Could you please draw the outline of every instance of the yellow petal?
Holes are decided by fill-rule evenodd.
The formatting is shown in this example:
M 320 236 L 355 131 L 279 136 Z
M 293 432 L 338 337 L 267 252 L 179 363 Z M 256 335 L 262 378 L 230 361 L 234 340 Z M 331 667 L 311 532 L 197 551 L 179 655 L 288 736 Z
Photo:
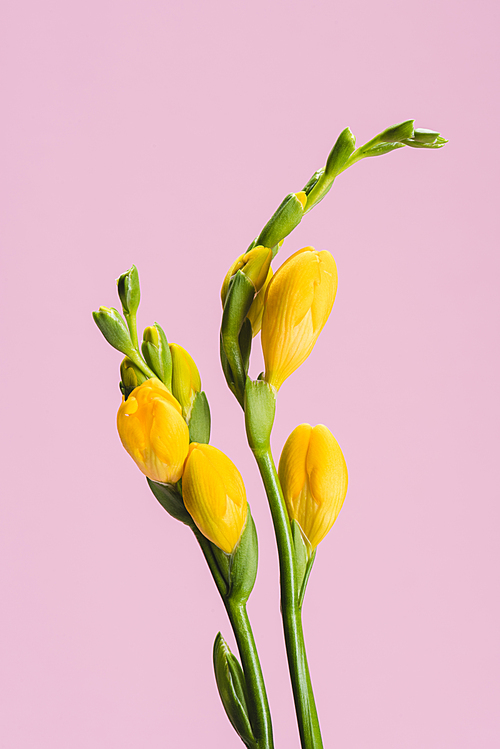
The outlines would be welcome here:
M 247 505 L 245 488 L 239 471 L 226 455 L 213 446 L 191 443 L 183 477 L 183 495 L 185 506 L 202 534 L 229 555 L 238 543 L 244 528 L 247 516 Z

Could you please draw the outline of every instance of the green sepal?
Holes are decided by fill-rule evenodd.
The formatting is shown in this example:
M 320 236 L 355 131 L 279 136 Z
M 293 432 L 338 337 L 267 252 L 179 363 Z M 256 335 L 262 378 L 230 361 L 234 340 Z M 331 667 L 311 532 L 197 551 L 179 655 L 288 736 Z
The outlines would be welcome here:
M 243 366 L 246 376 L 248 373 L 251 349 L 253 338 L 252 327 L 249 319 L 245 318 L 239 334 L 239 344 Z
M 129 357 L 135 362 L 135 352 L 127 325 L 118 311 L 114 308 L 110 308 L 102 306 L 98 310 L 92 313 L 94 321 L 107 341 L 111 346 Z
M 304 214 L 304 209 L 300 201 L 294 193 L 290 193 L 282 202 L 271 218 L 264 227 L 256 241 L 256 246 L 261 245 L 272 248 L 292 232 L 295 227 L 300 223 Z
M 244 408 L 245 412 L 245 423 L 249 446 L 254 453 L 264 452 L 270 448 L 270 437 L 275 417 L 276 401 L 274 389 L 263 379 L 252 380 L 247 377 L 245 392 Z
M 324 198 L 331 188 L 336 177 L 343 169 L 352 153 L 355 151 L 355 138 L 348 126 L 340 134 L 329 155 L 324 169 L 317 171 L 303 190 L 307 193 L 306 213 L 316 205 Z
M 195 396 L 188 424 L 190 440 L 190 442 L 195 442 L 203 444 L 208 444 L 210 440 L 211 418 L 209 403 L 204 391 L 198 391 Z
M 229 588 L 230 582 L 230 572 L 231 556 L 223 551 L 213 543 L 209 541 L 213 556 L 217 565 L 219 571 L 226 585 L 226 593 Z
M 213 653 L 214 672 L 219 693 L 225 711 L 231 724 L 246 746 L 250 749 L 257 749 L 257 743 L 253 735 L 247 707 L 246 687 L 244 673 L 238 660 L 231 652 L 220 631 L 215 638 Z
M 256 579 L 258 564 L 258 542 L 256 528 L 251 513 L 249 505 L 246 523 L 240 539 L 230 558 L 229 577 L 229 588 L 228 597 L 233 601 L 237 603 L 246 603 L 253 589 Z
M 221 340 L 223 349 L 232 377 L 232 389 L 240 403 L 243 404 L 244 391 L 246 376 L 245 364 L 240 347 L 239 335 L 255 294 L 255 289 L 252 282 L 239 270 L 234 276 L 230 284 L 224 307 L 221 326 Z M 225 374 L 227 368 L 223 361 L 223 367 Z M 231 388 L 230 380 L 227 381 Z
M 236 397 L 236 390 L 235 379 L 228 361 L 224 349 L 223 342 L 221 333 L 220 338 L 220 358 L 221 364 L 226 381 L 230 390 Z
M 164 484 L 152 481 L 149 477 L 147 481 L 151 490 L 156 498 L 165 510 L 174 518 L 182 522 L 192 528 L 194 527 L 194 522 L 191 516 L 187 510 L 183 502 L 182 496 L 174 485 L 170 484 Z
M 147 327 L 144 331 L 143 336 L 143 340 L 141 348 L 144 359 L 155 374 L 165 385 L 171 392 L 172 388 L 172 361 L 171 354 L 167 338 L 163 330 L 159 324 L 155 322 L 153 326 Z
M 291 522 L 292 535 L 294 547 L 294 564 L 296 575 L 296 591 L 300 608 L 302 605 L 310 573 L 315 559 L 316 551 L 312 549 L 310 544 L 304 535 L 297 521 L 293 518 Z

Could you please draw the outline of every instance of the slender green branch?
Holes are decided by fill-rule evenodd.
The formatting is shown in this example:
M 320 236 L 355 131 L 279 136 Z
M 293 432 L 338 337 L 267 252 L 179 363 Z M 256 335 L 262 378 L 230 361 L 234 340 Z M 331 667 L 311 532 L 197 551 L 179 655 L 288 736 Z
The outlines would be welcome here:
M 263 675 L 253 634 L 245 604 L 233 601 L 228 593 L 228 588 L 213 552 L 211 544 L 194 525 L 193 530 L 202 550 L 224 604 L 236 640 L 247 687 L 247 697 L 253 733 L 257 742 L 259 749 L 274 749 L 271 717 Z
M 270 711 L 261 667 L 251 627 L 245 604 L 233 604 L 230 599 L 225 598 L 224 602 L 235 636 L 248 690 L 247 698 L 253 732 L 260 749 L 270 749 L 274 746 Z
M 323 745 L 306 655 L 301 618 L 301 609 L 296 587 L 294 561 L 293 542 L 290 525 L 278 477 L 270 449 L 254 452 L 269 501 L 277 542 L 280 570 L 281 604 L 285 641 L 302 749 L 322 749 Z

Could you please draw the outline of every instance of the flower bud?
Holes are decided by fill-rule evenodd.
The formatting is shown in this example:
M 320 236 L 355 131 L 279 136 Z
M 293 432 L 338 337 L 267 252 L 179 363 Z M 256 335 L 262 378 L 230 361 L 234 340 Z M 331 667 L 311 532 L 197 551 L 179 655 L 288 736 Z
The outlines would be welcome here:
M 434 149 L 443 147 L 448 141 L 436 131 L 422 128 L 414 129 L 413 137 L 404 140 L 403 143 L 408 146 L 416 148 L 427 148 Z
M 189 433 L 187 425 L 181 414 L 181 406 L 163 384 L 157 378 L 150 378 L 133 390 L 127 400 L 123 400 L 117 414 L 117 425 L 122 444 L 134 460 L 141 471 L 151 480 L 162 483 L 176 483 L 181 477 L 185 460 L 189 449 Z
M 146 327 L 143 334 L 142 353 L 148 365 L 162 382 L 170 389 L 171 388 L 172 366 L 171 355 L 167 339 L 163 330 L 159 324 L 155 322 L 154 326 Z
M 263 286 L 267 278 L 272 258 L 272 249 L 266 247 L 258 246 L 243 254 L 232 264 L 227 273 L 221 289 L 221 296 L 222 304 L 224 307 L 231 279 L 240 269 L 244 274 L 252 283 L 256 292 L 259 292 Z
M 130 393 L 147 379 L 143 372 L 126 356 L 121 363 L 120 367 L 121 383 L 123 387 L 122 391 L 126 399 Z
M 239 541 L 247 519 L 247 503 L 245 489 L 242 478 L 237 468 L 225 454 L 213 446 L 192 442 L 185 465 L 182 484 L 184 502 L 187 509 L 201 533 L 224 552 L 228 554 L 232 553 Z
M 289 194 L 283 201 L 263 229 L 256 241 L 256 245 L 262 245 L 273 248 L 287 236 L 299 224 L 302 219 L 307 202 L 307 197 L 304 191 Z
M 291 256 L 277 271 L 270 282 L 266 294 L 261 333 L 262 345 L 266 369 L 264 379 L 278 391 L 285 379 L 293 373 L 308 357 L 332 309 L 337 288 L 337 271 L 334 259 L 328 251 L 316 251 L 311 247 L 306 247 Z
M 325 167 L 314 174 L 304 189 L 307 195 L 307 203 L 305 211 L 307 213 L 324 198 L 331 188 L 337 175 L 345 169 L 349 158 L 355 149 L 355 138 L 349 128 L 345 128 L 339 136 L 328 157 Z
M 271 267 L 269 267 L 268 275 L 262 287 L 255 297 L 247 314 L 247 316 L 250 321 L 252 328 L 252 336 L 254 337 L 261 331 L 262 320 L 264 309 L 265 295 L 269 284 L 273 275 L 273 271 Z
M 110 345 L 127 356 L 134 356 L 134 349 L 128 328 L 120 314 L 115 308 L 109 308 L 102 305 L 98 311 L 92 313 L 94 320 L 105 338 Z
M 297 522 L 313 551 L 317 547 L 332 527 L 342 507 L 346 495 L 348 478 L 346 464 L 340 447 L 329 429 L 323 425 L 318 425 L 313 428 L 308 424 L 300 424 L 289 436 L 284 446 L 279 463 L 279 476 L 289 517 Z
M 201 380 L 199 372 L 194 361 L 187 351 L 179 345 L 175 344 L 170 344 L 170 351 L 172 362 L 172 393 L 181 405 L 184 418 L 188 421 L 190 416 L 196 394 L 201 390 Z
M 120 276 L 117 280 L 118 294 L 122 305 L 123 311 L 125 315 L 135 315 L 137 311 L 140 301 L 140 288 L 137 268 L 134 264 L 130 269 Z

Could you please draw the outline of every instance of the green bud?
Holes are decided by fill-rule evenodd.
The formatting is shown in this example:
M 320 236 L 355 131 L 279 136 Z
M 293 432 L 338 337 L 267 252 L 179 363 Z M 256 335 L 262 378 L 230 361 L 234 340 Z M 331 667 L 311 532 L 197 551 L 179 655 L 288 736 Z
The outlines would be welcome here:
M 437 132 L 428 129 L 418 128 L 420 129 L 415 129 L 413 138 L 409 138 L 404 141 L 404 144 L 416 148 L 429 148 L 433 149 L 440 148 L 445 145 L 448 141 Z
M 329 191 L 337 175 L 341 173 L 351 155 L 355 149 L 355 138 L 350 129 L 346 127 L 339 136 L 335 144 L 328 157 L 325 167 L 314 175 L 304 189 L 307 195 L 306 213 L 323 199 Z M 317 174 L 316 182 L 312 181 Z
M 255 287 L 242 271 L 238 270 L 230 282 L 224 305 L 221 328 L 221 359 L 228 384 L 242 406 L 243 404 L 247 361 L 247 348 L 245 348 L 245 358 L 240 347 L 240 333 L 255 295 Z M 248 347 L 248 337 L 245 332 L 243 343 Z
M 245 527 L 239 541 L 230 558 L 229 579 L 229 590 L 228 595 L 231 600 L 238 603 L 246 603 L 253 589 L 257 573 L 258 561 L 258 543 L 256 530 L 254 522 L 250 512 L 250 507 L 248 507 L 248 513 Z
M 141 348 L 143 356 L 149 367 L 154 371 L 156 375 L 166 386 L 170 391 L 172 386 L 172 361 L 171 354 L 168 342 L 164 332 L 158 322 L 153 325 L 145 328 L 143 335 L 143 342 Z
M 125 357 L 120 365 L 121 385 L 121 389 L 126 399 L 136 387 L 144 382 L 147 378 L 141 370 L 127 357 Z
M 140 288 L 137 268 L 134 264 L 130 269 L 120 276 L 117 280 L 118 294 L 122 305 L 123 311 L 125 315 L 135 315 L 137 311 L 140 301 Z
M 257 749 L 258 745 L 253 735 L 247 704 L 247 692 L 244 674 L 240 664 L 219 632 L 214 642 L 213 659 L 216 682 L 223 706 L 230 722 L 246 746 L 250 749 Z
M 325 167 L 325 176 L 333 179 L 341 172 L 347 161 L 355 149 L 355 137 L 348 126 L 342 131 L 337 140 L 328 157 Z
M 115 308 L 110 308 L 101 306 L 98 311 L 92 313 L 93 318 L 101 332 L 109 344 L 116 349 L 126 355 L 134 359 L 134 349 L 128 328 L 120 314 Z
M 285 198 L 261 232 L 256 242 L 256 246 L 261 245 L 265 247 L 273 248 L 290 233 L 299 224 L 302 219 L 306 205 L 307 197 L 303 191 L 295 194 L 290 194 Z
M 371 146 L 381 143 L 391 143 L 400 142 L 408 138 L 412 138 L 414 133 L 414 120 L 409 120 L 402 122 L 388 128 L 374 138 L 366 146 L 370 145 Z M 362 147 L 364 150 L 365 146 Z
M 189 429 L 190 441 L 208 445 L 210 438 L 211 418 L 210 409 L 207 398 L 204 391 L 196 392 L 188 424 Z
M 271 433 L 274 421 L 276 404 L 275 395 L 271 386 L 265 381 L 260 379 L 253 381 L 247 377 L 245 392 L 245 400 L 244 404 L 245 414 L 245 423 L 249 445 L 254 453 L 263 452 L 269 449 Z

